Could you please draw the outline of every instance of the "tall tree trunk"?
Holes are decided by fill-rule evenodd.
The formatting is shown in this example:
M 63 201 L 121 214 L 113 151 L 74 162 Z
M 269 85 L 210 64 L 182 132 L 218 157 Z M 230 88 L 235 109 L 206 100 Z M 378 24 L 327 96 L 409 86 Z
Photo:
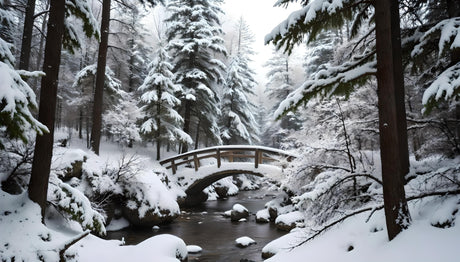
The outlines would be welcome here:
M 41 63 L 42 65 L 43 51 L 44 45 L 46 40 L 44 35 L 40 34 L 39 48 L 37 56 L 36 64 L 35 66 L 36 70 L 39 70 Z M 37 95 L 39 88 L 38 83 L 39 85 L 39 78 L 34 78 L 32 88 Z M 48 14 L 44 14 L 42 23 L 41 27 L 41 31 L 44 32 L 46 31 L 47 20 Z M 49 1 L 47 1 L 46 8 L 49 9 Z
M 161 111 L 161 106 L 162 90 L 160 86 L 157 86 L 157 94 L 158 100 L 156 106 L 157 107 L 156 109 L 157 117 L 156 115 L 157 130 L 156 134 L 157 148 L 157 161 L 160 160 L 161 141 L 161 121 L 160 117 L 162 112 Z
M 184 121 L 184 126 L 183 131 L 188 134 L 190 135 L 191 111 L 191 102 L 190 100 L 186 100 L 185 102 Z M 188 151 L 188 145 L 185 141 L 185 143 L 182 143 L 182 146 L 181 153 L 184 153 Z
M 82 134 L 83 124 L 83 111 L 81 105 L 79 111 L 78 128 L 78 135 L 79 139 L 82 139 L 83 138 Z
M 407 173 L 409 169 L 406 117 L 404 103 L 404 87 L 400 35 L 399 12 L 398 0 L 377 0 L 375 4 L 376 38 L 377 56 L 377 72 L 379 116 L 380 145 L 384 201 L 387 230 L 389 240 L 391 240 L 404 229 L 408 227 L 411 219 L 405 197 L 404 184 L 404 177 Z
M 23 32 L 21 50 L 19 69 L 24 70 L 28 70 L 29 68 L 30 57 L 31 49 L 32 36 L 33 32 L 34 20 L 35 7 L 36 1 L 34 0 L 28 0 L 27 2 L 25 15 Z
M 102 9 L 101 34 L 101 41 L 99 45 L 98 61 L 97 65 L 96 80 L 96 84 L 94 96 L 94 100 L 92 116 L 91 144 L 91 149 L 99 156 L 99 151 L 101 135 L 102 121 L 103 97 L 103 93 L 105 80 L 106 62 L 107 58 L 108 40 L 109 33 L 110 15 L 111 0 L 103 0 Z
M 460 2 L 455 0 L 447 0 L 446 4 L 449 18 L 459 17 L 460 15 Z M 455 135 L 456 133 L 455 141 L 457 149 L 458 150 L 460 142 L 460 104 L 457 103 L 455 110 L 455 117 L 457 121 L 455 124 Z M 452 66 L 460 62 L 460 48 L 457 48 L 451 51 L 451 61 L 450 66 Z
M 200 129 L 201 119 L 199 119 L 197 125 L 196 129 L 195 144 L 195 148 L 194 148 L 195 150 L 198 149 L 199 140 L 200 136 L 199 137 Z
M 31 176 L 28 191 L 30 199 L 40 205 L 43 217 L 45 211 L 46 205 L 49 176 L 53 149 L 54 127 L 59 69 L 61 56 L 62 39 L 64 31 L 65 1 L 51 1 L 50 8 L 48 26 L 47 39 L 45 49 L 45 54 L 43 68 L 46 76 L 42 78 L 38 120 L 42 123 L 46 125 L 50 132 L 41 136 L 37 136 L 36 141 Z

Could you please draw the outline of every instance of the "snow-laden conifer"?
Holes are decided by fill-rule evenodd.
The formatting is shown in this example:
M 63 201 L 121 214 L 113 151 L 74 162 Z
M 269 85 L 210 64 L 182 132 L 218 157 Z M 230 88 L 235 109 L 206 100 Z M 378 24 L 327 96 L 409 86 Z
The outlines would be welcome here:
M 249 27 L 242 16 L 238 21 L 235 27 L 235 32 L 237 35 L 235 46 L 231 48 L 234 52 L 230 58 L 227 67 L 225 83 L 222 88 L 222 95 L 221 108 L 222 112 L 221 121 L 221 136 L 224 144 L 253 144 L 259 142 L 259 127 L 255 115 L 256 107 L 251 101 L 251 96 L 254 96 L 254 90 L 257 86 L 257 82 L 254 78 L 255 73 L 250 66 L 251 57 L 254 53 L 252 46 L 254 41 L 254 37 Z
M 16 61 L 10 49 L 12 45 L 0 38 L 0 125 L 0 133 L 2 137 L 7 136 L 13 138 L 19 138 L 27 142 L 26 132 L 32 129 L 40 134 L 48 130 L 45 126 L 35 119 L 31 111 L 37 107 L 36 98 L 35 94 L 26 82 L 22 79 L 21 75 L 34 76 L 43 75 L 40 73 L 31 73 L 24 71 L 16 71 L 13 66 Z M 0 11 L 0 21 L 7 21 L 11 18 L 6 10 Z M 0 148 L 4 146 L 0 139 Z
M 225 144 L 252 144 L 258 141 L 258 135 L 259 131 L 257 122 L 254 116 L 255 108 L 254 104 L 250 100 L 250 95 L 253 95 L 253 88 L 255 87 L 256 83 L 252 76 L 252 71 L 248 66 L 247 62 L 242 55 L 237 55 L 230 58 L 230 63 L 227 68 L 227 75 L 226 82 L 223 88 L 222 105 L 222 125 L 221 136 Z
M 150 71 L 139 89 L 142 94 L 141 96 L 142 110 L 145 116 L 140 129 L 141 133 L 154 139 L 157 144 L 157 159 L 160 159 L 160 149 L 162 144 L 173 144 L 177 141 L 188 144 L 192 144 L 193 142 L 190 136 L 181 129 L 183 123 L 183 119 L 175 109 L 180 105 L 181 101 L 175 97 L 175 93 L 180 93 L 182 90 L 181 86 L 174 84 L 174 75 L 171 71 L 173 67 L 169 62 L 170 57 L 162 44 L 154 55 L 155 59 L 150 65 Z
M 222 73 L 226 65 L 218 58 L 226 55 L 226 50 L 223 45 L 222 32 L 219 16 L 222 12 L 219 6 L 222 2 L 221 0 L 175 0 L 169 2 L 167 9 L 171 16 L 167 19 L 168 27 L 166 33 L 169 42 L 168 50 L 173 59 L 174 72 L 177 82 L 182 88 L 181 96 L 184 125 L 183 131 L 190 135 L 195 133 L 195 146 L 198 146 L 201 132 L 212 144 L 221 144 L 218 125 L 218 117 L 220 113 L 218 106 L 218 97 L 216 93 L 216 85 L 224 80 Z M 187 146 L 183 146 L 183 151 L 187 151 Z

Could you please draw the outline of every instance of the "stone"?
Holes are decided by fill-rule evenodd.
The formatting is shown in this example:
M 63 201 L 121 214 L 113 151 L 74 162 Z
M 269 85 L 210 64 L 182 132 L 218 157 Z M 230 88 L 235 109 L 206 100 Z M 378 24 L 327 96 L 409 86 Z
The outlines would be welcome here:
M 248 218 L 249 216 L 249 212 L 246 208 L 241 205 L 237 204 L 235 204 L 232 209 L 230 215 L 231 221 L 238 221 L 242 219 L 243 218 Z
M 148 227 L 152 228 L 152 227 L 160 224 L 171 223 L 176 217 L 177 219 L 178 214 L 173 214 L 168 210 L 160 210 L 160 214 L 152 212 L 153 210 L 147 211 L 144 217 L 140 217 L 137 209 L 133 210 L 124 205 L 123 210 L 123 215 L 133 226 L 142 227 Z
M 229 197 L 228 196 L 228 194 L 229 188 L 227 187 L 214 186 L 215 192 L 217 193 L 218 197 L 222 199 L 223 198 Z

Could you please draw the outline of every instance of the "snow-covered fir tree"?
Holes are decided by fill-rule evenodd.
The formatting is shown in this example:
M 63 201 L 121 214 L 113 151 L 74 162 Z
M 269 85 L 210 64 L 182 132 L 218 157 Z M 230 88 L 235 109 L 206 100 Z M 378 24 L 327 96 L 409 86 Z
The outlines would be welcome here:
M 181 113 L 184 119 L 183 131 L 194 137 L 195 149 L 200 145 L 200 138 L 205 138 L 204 144 L 221 144 L 218 123 L 220 112 L 218 105 L 218 98 L 216 90 L 216 85 L 225 81 L 222 73 L 225 69 L 225 65 L 219 57 L 226 56 L 226 50 L 223 44 L 222 31 L 219 16 L 222 12 L 219 6 L 223 0 L 173 0 L 168 3 L 167 9 L 171 16 L 165 21 L 169 24 L 166 33 L 169 42 L 168 49 L 173 59 L 172 64 L 177 83 L 182 86 L 181 102 Z M 183 144 L 182 151 L 188 151 L 188 146 Z
M 23 71 L 17 71 L 14 69 L 15 59 L 11 51 L 12 45 L 0 37 L 0 127 L 0 133 L 2 138 L 0 141 L 0 149 L 4 146 L 2 141 L 5 137 L 22 139 L 23 141 L 27 141 L 26 133 L 30 130 L 34 130 L 40 134 L 47 131 L 46 127 L 35 119 L 32 112 L 37 106 L 35 93 L 22 78 L 22 76 L 40 76 L 40 73 L 31 73 Z M 1 35 L 8 35 L 6 29 L 13 25 L 12 14 L 7 9 L 3 9 L 3 1 L 0 1 L 0 22 L 4 31 Z
M 279 120 L 276 120 L 273 114 L 280 104 L 295 88 L 295 84 L 292 75 L 292 67 L 289 55 L 276 51 L 274 51 L 272 57 L 263 65 L 269 69 L 266 75 L 268 79 L 267 88 L 268 98 L 272 100 L 274 104 L 270 110 L 271 114 L 270 124 L 268 125 L 264 135 L 265 143 L 278 148 L 283 139 L 287 137 L 292 130 L 299 130 L 301 123 L 301 121 L 297 115 L 291 112 Z
M 250 67 L 249 62 L 251 62 L 250 56 L 254 53 L 251 46 L 253 42 L 253 36 L 244 19 L 241 17 L 236 26 L 237 38 L 235 50 L 235 54 L 231 54 L 227 68 L 226 80 L 222 91 L 221 112 L 222 110 L 221 123 L 221 136 L 224 144 L 253 144 L 259 142 L 259 127 L 254 114 L 256 107 L 251 101 L 251 98 L 254 94 L 254 88 L 258 85 L 254 78 L 255 73 Z
M 123 91 L 119 91 L 121 96 L 116 104 L 111 108 L 103 113 L 103 124 L 104 130 L 107 136 L 122 145 L 132 147 L 134 142 L 140 141 L 141 139 L 137 122 L 141 117 L 141 110 L 137 105 L 137 101 L 135 101 L 132 94 Z
M 142 110 L 145 116 L 141 125 L 141 133 L 147 137 L 152 139 L 156 142 L 157 150 L 157 160 L 160 159 L 161 146 L 168 145 L 174 145 L 177 143 L 192 144 L 193 142 L 190 136 L 181 129 L 183 124 L 183 119 L 175 109 L 182 103 L 174 94 L 183 92 L 181 86 L 174 83 L 174 75 L 171 71 L 173 67 L 170 63 L 170 58 L 164 45 L 160 44 L 158 49 L 154 56 L 155 60 L 150 65 L 150 71 L 145 79 L 143 84 L 139 87 L 139 91 L 142 92 L 141 98 Z
M 89 143 L 89 132 L 91 124 L 91 113 L 94 96 L 93 96 L 96 72 L 97 68 L 96 63 L 85 67 L 76 73 L 72 87 L 68 95 L 66 95 L 68 106 L 78 109 L 79 115 L 79 132 L 81 138 L 83 121 L 86 121 L 87 142 Z M 105 82 L 105 86 L 104 90 L 105 98 L 103 108 L 106 110 L 113 109 L 119 102 L 125 92 L 121 91 L 122 86 L 120 81 L 115 76 L 114 72 L 108 67 L 106 67 Z

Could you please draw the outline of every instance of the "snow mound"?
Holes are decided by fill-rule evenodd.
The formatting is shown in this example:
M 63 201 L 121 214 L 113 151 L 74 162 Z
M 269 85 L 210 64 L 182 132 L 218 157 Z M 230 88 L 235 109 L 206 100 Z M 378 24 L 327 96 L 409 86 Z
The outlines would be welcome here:
M 256 217 L 256 221 L 259 222 L 269 222 L 270 218 L 270 215 L 268 209 L 263 209 L 258 211 L 257 210 Z
M 188 245 L 187 248 L 188 253 L 199 253 L 203 250 L 202 249 L 200 246 L 194 245 Z
M 304 220 L 304 215 L 302 212 L 298 211 L 293 211 L 295 212 L 292 212 L 280 215 L 276 218 L 275 222 L 276 224 L 281 223 L 288 225 L 293 224 L 297 222 L 300 222 Z
M 242 247 L 246 247 L 253 244 L 256 244 L 256 241 L 249 237 L 245 236 L 239 238 L 238 237 L 235 241 L 237 245 L 237 246 Z
M 235 204 L 234 206 L 233 204 L 232 210 L 242 213 L 243 212 L 248 212 L 248 209 L 242 205 L 240 204 Z

